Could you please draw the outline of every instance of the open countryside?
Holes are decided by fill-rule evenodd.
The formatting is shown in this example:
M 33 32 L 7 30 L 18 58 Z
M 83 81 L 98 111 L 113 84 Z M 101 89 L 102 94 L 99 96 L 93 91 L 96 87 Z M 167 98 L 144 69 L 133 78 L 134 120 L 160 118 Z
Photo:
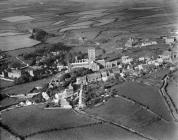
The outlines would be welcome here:
M 5 140 L 56 140 L 60 139 L 67 140 L 171 140 L 177 140 L 178 136 L 178 105 L 177 101 L 178 69 L 178 2 L 174 0 L 167 1 L 163 0 L 152 0 L 146 1 L 134 0 L 89 0 L 30 0 L 26 1 L 22 0 L 6 0 L 0 1 L 0 111 L 1 115 L 0 128 L 0 139 Z

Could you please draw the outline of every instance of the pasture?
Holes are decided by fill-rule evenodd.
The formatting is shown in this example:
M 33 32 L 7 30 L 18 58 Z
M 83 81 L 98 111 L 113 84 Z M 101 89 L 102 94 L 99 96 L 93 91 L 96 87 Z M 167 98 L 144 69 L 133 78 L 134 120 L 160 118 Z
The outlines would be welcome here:
M 167 120 L 172 120 L 171 116 L 170 115 L 162 97 L 159 92 L 159 89 L 155 87 L 146 85 L 140 83 L 132 82 L 131 83 L 127 82 L 126 83 L 119 85 L 114 86 L 112 90 L 114 90 L 116 91 L 118 95 L 122 95 L 134 100 L 142 104 L 147 106 L 154 112 L 162 116 Z
M 49 77 L 47 78 L 46 78 L 39 80 L 23 84 L 13 86 L 6 89 L 2 90 L 1 91 L 2 94 L 6 94 L 10 95 L 15 94 L 13 95 L 17 94 L 15 95 L 19 94 L 23 94 L 27 93 L 32 89 L 35 87 L 40 86 L 38 87 L 45 85 L 43 84 L 47 84 L 52 78 L 53 77 Z
M 107 124 L 98 124 L 96 125 L 78 128 L 71 129 L 62 131 L 55 131 L 41 134 L 37 135 L 27 138 L 27 140 L 55 140 L 59 138 L 63 139 L 64 140 L 101 140 L 118 140 L 119 137 L 119 139 L 130 140 L 144 140 L 144 139 L 125 130 L 121 128 Z
M 118 98 L 113 98 L 108 101 L 103 105 L 98 107 L 96 107 L 89 109 L 85 110 L 90 114 L 92 114 L 96 116 L 99 116 L 109 121 L 114 122 L 118 124 L 121 124 L 138 132 L 143 134 L 144 136 L 151 137 L 154 139 L 158 139 L 167 140 L 166 138 L 173 138 L 171 137 L 175 135 L 175 133 L 178 129 L 176 129 L 174 124 L 171 122 L 163 122 L 165 121 L 159 119 L 153 114 L 144 109 L 140 108 L 139 105 L 134 104 L 122 99 L 123 98 L 116 97 Z M 177 140 L 175 138 L 175 136 L 173 140 Z
M 90 124 L 96 123 L 96 121 L 92 120 L 81 115 L 81 116 L 76 114 L 76 113 L 71 110 L 60 109 L 48 110 L 43 109 L 44 105 L 31 105 L 33 106 L 21 107 L 23 108 L 18 108 L 8 111 L 2 113 L 2 123 L 12 129 L 13 131 L 22 136 L 32 136 L 38 134 L 38 133 L 49 132 L 55 129 L 58 130 L 66 129 L 67 128 L 80 126 Z

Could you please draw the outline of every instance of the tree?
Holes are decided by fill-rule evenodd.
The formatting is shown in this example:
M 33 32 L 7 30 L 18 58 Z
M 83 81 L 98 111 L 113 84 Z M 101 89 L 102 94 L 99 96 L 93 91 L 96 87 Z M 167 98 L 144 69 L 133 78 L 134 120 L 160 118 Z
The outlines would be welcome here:
M 21 63 L 16 61 L 12 61 L 11 63 L 10 61 L 9 67 L 12 68 L 20 68 L 21 67 Z
M 28 72 L 24 71 L 22 71 L 22 74 L 20 78 L 16 79 L 15 80 L 15 84 L 20 84 L 28 82 L 30 82 L 34 79 L 33 78 Z

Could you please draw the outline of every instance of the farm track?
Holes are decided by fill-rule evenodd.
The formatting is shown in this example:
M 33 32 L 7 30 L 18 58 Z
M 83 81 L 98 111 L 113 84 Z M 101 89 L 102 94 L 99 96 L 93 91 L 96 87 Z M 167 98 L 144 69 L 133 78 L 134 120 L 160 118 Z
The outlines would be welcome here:
M 133 129 L 128 127 L 121 124 L 119 124 L 115 122 L 105 119 L 99 116 L 97 116 L 87 113 L 84 111 L 78 109 L 73 111 L 78 114 L 84 114 L 82 115 L 86 116 L 91 119 L 91 118 L 95 120 L 100 121 L 104 123 L 105 123 L 116 126 L 125 130 L 138 136 L 144 139 L 151 140 L 155 140 L 157 139 L 147 136 L 146 136 L 143 134 Z
M 169 77 L 167 74 L 163 80 L 163 82 L 162 86 L 159 91 L 160 91 L 161 96 L 164 98 L 165 104 L 166 104 L 171 116 L 172 116 L 175 122 L 178 122 L 178 110 L 174 102 L 168 93 L 167 94 L 166 88 L 168 84 L 168 81 L 167 81 Z

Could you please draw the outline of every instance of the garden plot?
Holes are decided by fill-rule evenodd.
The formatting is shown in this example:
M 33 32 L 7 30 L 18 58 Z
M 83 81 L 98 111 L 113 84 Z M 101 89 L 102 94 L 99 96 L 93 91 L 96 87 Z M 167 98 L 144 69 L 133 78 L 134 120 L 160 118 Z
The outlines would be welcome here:
M 85 117 L 81 115 L 76 114 L 75 112 L 71 110 L 59 109 L 53 109 L 51 110 L 47 109 L 43 109 L 44 105 L 31 105 L 33 106 L 21 107 L 23 108 L 18 108 L 8 111 L 2 113 L 2 123 L 12 129 L 12 130 L 20 135 L 24 136 L 28 136 L 44 132 L 49 132 L 53 130 L 60 130 L 89 124 L 97 123 L 97 122 Z
M 29 16 L 25 16 L 21 15 L 23 16 L 16 16 L 4 18 L 1 20 L 4 20 L 10 22 L 15 22 L 28 21 L 26 20 L 30 21 L 28 20 L 33 20 L 35 19 Z
M 100 26 L 105 25 L 111 23 L 115 21 L 115 19 L 111 19 L 113 18 L 109 19 L 105 19 L 97 20 L 99 23 L 93 25 L 96 26 Z

